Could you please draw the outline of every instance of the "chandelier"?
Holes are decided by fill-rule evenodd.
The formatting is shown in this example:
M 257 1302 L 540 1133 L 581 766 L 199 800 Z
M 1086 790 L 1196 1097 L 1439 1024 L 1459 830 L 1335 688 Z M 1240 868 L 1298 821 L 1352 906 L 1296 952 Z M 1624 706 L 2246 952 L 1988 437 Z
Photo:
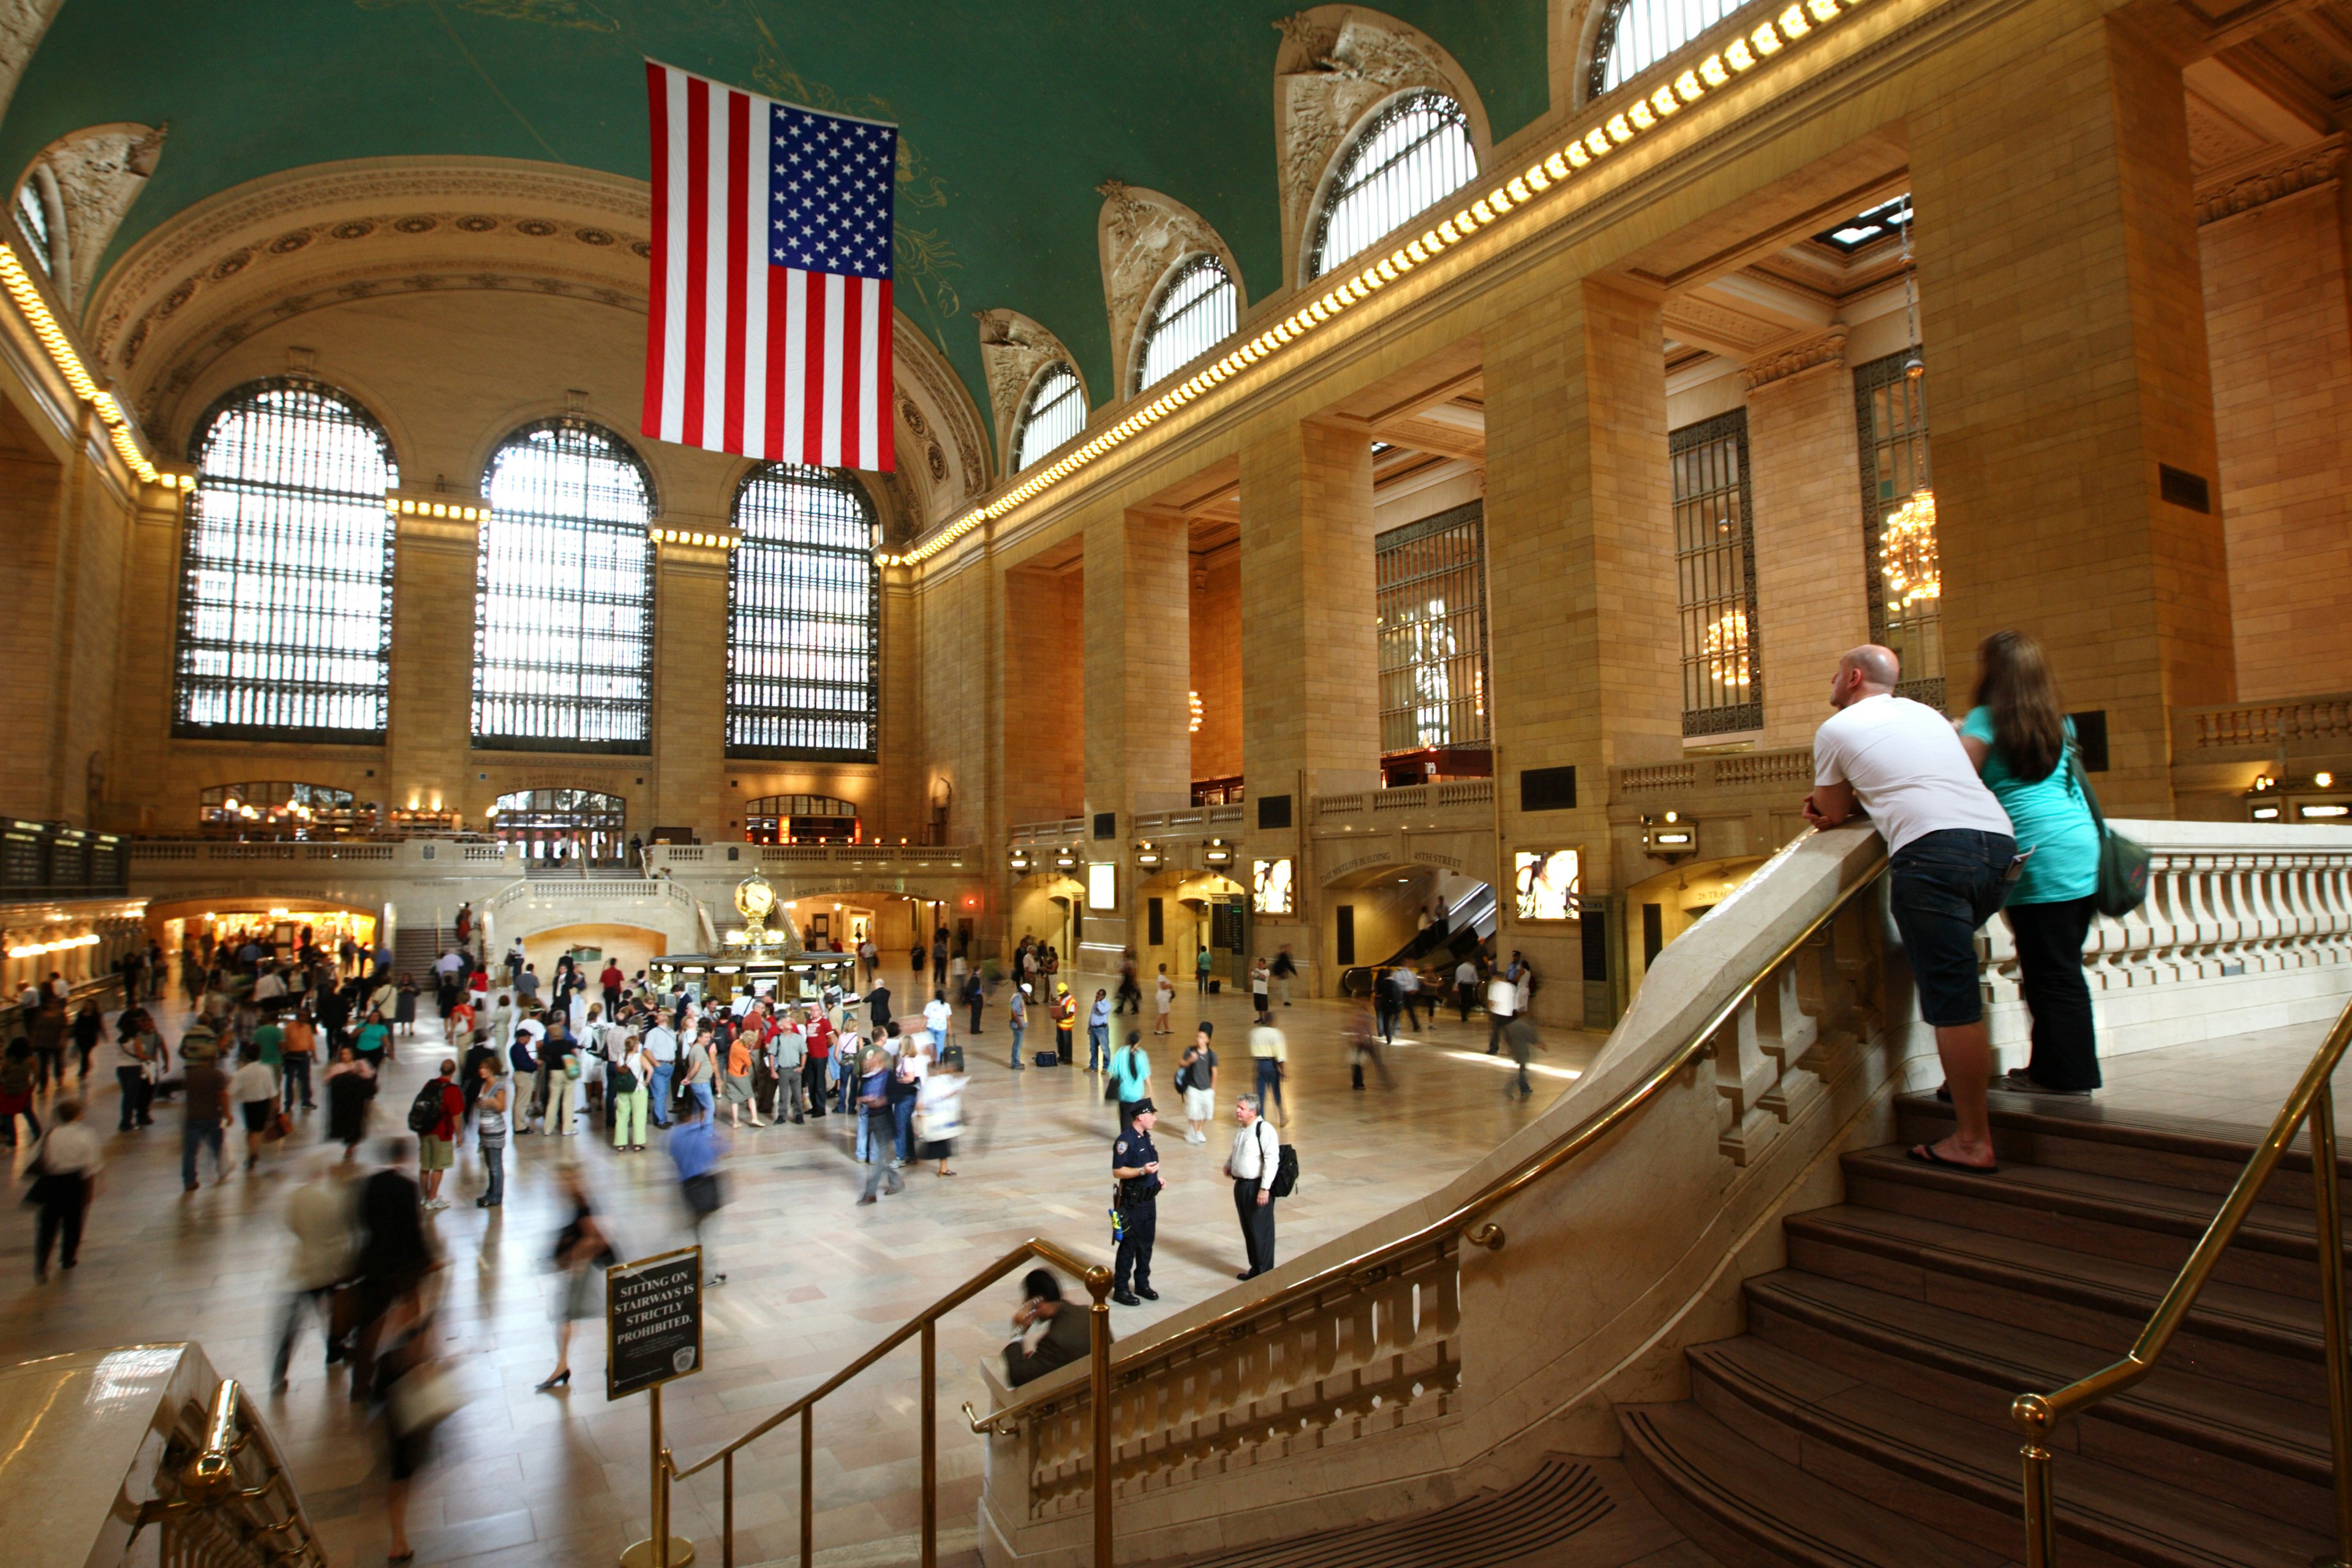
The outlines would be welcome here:
M 1751 684 L 1748 653 L 1748 621 L 1743 607 L 1735 607 L 1719 616 L 1705 631 L 1704 656 L 1713 679 L 1721 684 L 1744 689 Z
M 1892 612 L 1940 597 L 1940 573 L 1936 533 L 1936 504 L 1932 490 L 1923 485 L 1896 510 L 1885 517 L 1880 542 L 1886 608 Z

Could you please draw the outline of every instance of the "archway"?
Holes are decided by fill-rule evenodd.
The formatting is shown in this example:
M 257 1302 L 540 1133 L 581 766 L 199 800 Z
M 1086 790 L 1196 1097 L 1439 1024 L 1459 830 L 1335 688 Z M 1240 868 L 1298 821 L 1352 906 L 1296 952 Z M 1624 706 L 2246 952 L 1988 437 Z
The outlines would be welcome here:
M 306 936 L 324 952 L 335 954 L 345 936 L 372 952 L 383 931 L 383 908 L 298 892 L 184 898 L 149 901 L 144 918 L 148 934 L 173 956 L 193 942 L 201 960 L 207 961 L 219 943 L 241 946 L 248 938 L 277 959 L 290 959 Z
M 551 978 L 562 956 L 572 954 L 588 978 L 590 1001 L 600 1001 L 595 979 L 607 963 L 614 963 L 632 980 L 645 972 L 650 960 L 670 951 L 669 934 L 653 928 L 625 922 L 583 922 L 545 928 L 521 937 L 526 961 L 542 979 L 542 995 L 551 992 Z
M 1649 966 L 1662 950 L 1693 926 L 1746 880 L 1763 861 L 1764 857 L 1740 857 L 1692 862 L 1630 885 L 1625 893 L 1625 948 L 1633 985 L 1637 989 Z
M 1055 870 L 1040 870 L 1016 879 L 1010 889 L 1008 930 L 1014 952 L 1024 935 L 1055 948 L 1066 974 L 1073 969 L 1076 943 L 1080 934 L 1085 888 L 1077 879 Z
M 612 866 L 626 863 L 625 803 L 620 795 L 577 788 L 541 788 L 501 795 L 488 815 L 487 828 L 501 841 L 520 844 L 526 869 L 583 868 L 587 865 Z
M 1339 977 L 1339 994 L 1368 995 L 1383 968 L 1409 963 L 1433 990 L 1452 984 L 1452 973 L 1465 958 L 1490 957 L 1497 922 L 1497 893 L 1491 884 L 1446 868 L 1413 862 L 1383 861 L 1328 880 L 1320 900 L 1319 962 Z

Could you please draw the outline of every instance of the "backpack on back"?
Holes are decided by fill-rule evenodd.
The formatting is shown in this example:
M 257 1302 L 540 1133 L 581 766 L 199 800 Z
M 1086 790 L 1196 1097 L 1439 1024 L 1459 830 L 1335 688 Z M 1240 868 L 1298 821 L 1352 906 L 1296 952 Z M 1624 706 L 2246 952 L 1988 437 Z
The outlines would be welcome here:
M 1286 1142 L 1279 1145 L 1276 1173 L 1269 1190 L 1275 1198 L 1286 1198 L 1296 1191 L 1300 1167 L 1295 1146 Z
M 420 1136 L 429 1135 L 439 1123 L 443 1114 L 442 1080 L 436 1077 L 422 1087 L 413 1100 L 407 1114 L 407 1124 L 410 1131 Z

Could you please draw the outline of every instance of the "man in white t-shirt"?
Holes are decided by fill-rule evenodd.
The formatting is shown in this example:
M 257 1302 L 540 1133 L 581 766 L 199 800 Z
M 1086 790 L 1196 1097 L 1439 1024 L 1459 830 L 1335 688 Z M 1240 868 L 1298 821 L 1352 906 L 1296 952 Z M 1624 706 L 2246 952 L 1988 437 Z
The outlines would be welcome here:
M 1821 726 L 1814 742 L 1816 786 L 1804 803 L 1806 820 L 1822 828 L 1843 823 L 1859 808 L 1866 810 L 1888 845 L 1891 907 L 1914 973 L 1923 1019 L 1934 1027 L 1957 1121 L 1953 1136 L 1910 1149 L 1910 1157 L 1927 1163 L 1988 1173 L 1996 1168 L 1986 1098 L 1992 1063 L 1978 976 L 1974 933 L 2001 905 L 2018 859 L 2011 823 L 2000 804 L 1981 783 L 1948 719 L 1937 710 L 1892 694 L 1899 676 L 1898 657 L 1884 647 L 1864 646 L 1843 656 L 1830 694 L 1835 715 Z

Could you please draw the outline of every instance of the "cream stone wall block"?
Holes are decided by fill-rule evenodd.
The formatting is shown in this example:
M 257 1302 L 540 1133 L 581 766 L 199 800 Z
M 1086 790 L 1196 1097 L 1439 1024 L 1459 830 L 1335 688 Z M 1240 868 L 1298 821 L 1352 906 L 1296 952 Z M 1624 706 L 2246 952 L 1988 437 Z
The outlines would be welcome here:
M 1853 375 L 1841 357 L 1752 386 L 1747 398 L 1764 729 L 1756 744 L 1763 749 L 1808 744 L 1826 710 L 1822 693 L 1841 653 L 1869 639 Z
M 1908 116 L 1921 299 L 1943 588 L 1942 607 L 1949 703 L 1964 708 L 1979 639 L 2000 626 L 2032 631 L 2049 645 L 2070 709 L 2106 711 L 2112 764 L 2101 792 L 2114 813 L 2170 814 L 2168 706 L 2229 701 L 2234 695 L 2232 636 L 2184 100 L 2179 65 L 2122 18 L 2090 19 L 2002 68 L 1970 77 Z M 2201 479 L 2213 493 L 2206 513 L 2161 498 L 2159 464 Z
M 656 626 L 651 757 L 643 760 L 652 778 L 651 817 L 654 826 L 688 827 L 705 843 L 741 835 L 729 835 L 724 754 L 728 625 L 728 552 L 722 548 L 666 542 L 656 546 Z M 710 520 L 682 519 L 677 525 L 690 530 L 710 527 Z

